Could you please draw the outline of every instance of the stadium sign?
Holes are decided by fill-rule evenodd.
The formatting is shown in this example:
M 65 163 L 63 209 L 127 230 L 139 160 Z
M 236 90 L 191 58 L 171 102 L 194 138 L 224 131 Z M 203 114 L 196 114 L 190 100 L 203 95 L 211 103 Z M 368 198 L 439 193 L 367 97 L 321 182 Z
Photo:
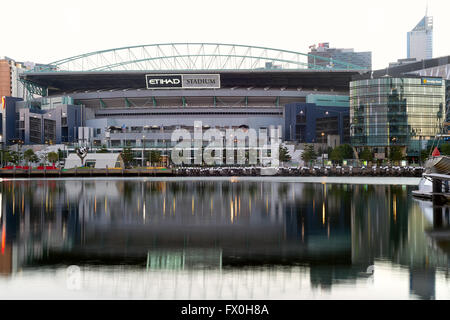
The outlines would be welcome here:
M 422 78 L 422 85 L 437 85 L 441 86 L 442 84 L 442 79 L 436 78 Z
M 146 75 L 146 81 L 147 89 L 213 89 L 220 88 L 220 74 L 178 74 L 170 75 L 164 74 L 166 75 Z

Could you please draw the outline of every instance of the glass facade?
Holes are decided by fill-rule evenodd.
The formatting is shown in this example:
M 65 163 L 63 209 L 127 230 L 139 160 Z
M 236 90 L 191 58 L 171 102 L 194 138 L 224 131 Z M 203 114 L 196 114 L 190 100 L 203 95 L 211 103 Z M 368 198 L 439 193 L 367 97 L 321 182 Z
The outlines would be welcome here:
M 354 147 L 368 147 L 375 148 L 377 153 L 387 153 L 387 148 L 394 146 L 406 147 L 407 156 L 417 156 L 427 141 L 434 139 L 435 135 L 442 131 L 442 125 L 445 119 L 445 80 L 438 78 L 385 78 L 355 81 L 350 83 L 350 126 L 351 142 Z

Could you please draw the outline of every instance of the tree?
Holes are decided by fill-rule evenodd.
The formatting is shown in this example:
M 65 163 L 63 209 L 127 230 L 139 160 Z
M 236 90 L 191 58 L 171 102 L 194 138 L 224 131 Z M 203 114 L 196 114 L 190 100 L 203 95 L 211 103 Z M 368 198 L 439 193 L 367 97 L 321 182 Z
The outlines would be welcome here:
M 350 145 L 346 144 L 336 147 L 336 148 L 331 152 L 330 157 L 331 160 L 340 162 L 346 159 L 353 159 L 353 149 Z
M 59 159 L 59 157 L 57 153 L 55 152 L 49 152 L 47 155 L 48 161 L 52 163 L 52 164 L 56 163 Z
M 155 164 L 161 162 L 162 156 L 161 158 L 161 153 L 158 151 L 150 151 L 149 153 L 149 157 L 151 164 Z
M 354 157 L 354 152 L 352 147 L 348 144 L 345 144 L 340 146 L 343 157 L 343 159 L 353 159 Z
M 287 148 L 284 146 L 280 144 L 279 151 L 279 160 L 282 162 L 287 162 L 291 161 L 291 157 L 289 153 Z
M 59 159 L 64 159 L 65 157 L 64 152 L 60 149 L 58 149 L 58 153 Z
M 330 160 L 340 162 L 344 160 L 344 157 L 342 152 L 342 148 L 340 147 L 335 147 L 337 148 L 333 149 L 330 155 Z
M 36 155 L 32 149 L 28 149 L 24 152 L 23 156 L 26 161 L 28 166 L 30 162 L 34 163 L 39 161 L 38 157 Z
M 8 164 L 12 161 L 12 159 L 11 152 L 7 150 L 2 150 L 2 155 L 3 163 L 7 165 Z
M 302 160 L 306 163 L 310 163 L 310 161 L 317 158 L 317 155 L 314 149 L 314 147 L 315 146 L 306 144 L 304 147 L 304 150 L 301 157 L 302 157 Z
M 130 147 L 124 147 L 122 153 L 122 158 L 126 167 L 130 167 L 132 162 L 134 159 L 133 153 Z
M 390 160 L 393 161 L 399 161 L 404 159 L 404 157 L 403 152 L 402 152 L 400 147 L 396 146 L 390 148 L 389 157 Z
M 442 155 L 450 155 L 450 143 L 444 143 L 446 144 L 442 144 L 440 148 L 441 151 L 440 151 Z
M 364 149 L 360 154 L 360 159 L 362 160 L 369 161 L 373 161 L 373 155 L 369 148 L 364 148 Z
M 10 151 L 10 160 L 9 162 L 13 163 L 15 165 L 19 165 L 20 163 L 23 159 L 23 154 L 20 152 L 14 151 Z

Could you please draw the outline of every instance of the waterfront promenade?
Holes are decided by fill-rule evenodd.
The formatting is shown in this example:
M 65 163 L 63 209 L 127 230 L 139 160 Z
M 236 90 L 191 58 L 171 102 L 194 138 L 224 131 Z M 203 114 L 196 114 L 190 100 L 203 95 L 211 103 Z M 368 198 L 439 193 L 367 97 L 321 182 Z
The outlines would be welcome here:
M 127 169 L 115 168 L 106 169 L 84 168 L 39 170 L 30 168 L 26 169 L 21 169 L 17 168 L 0 170 L 0 177 L 18 177 L 22 178 L 45 177 L 140 177 L 164 177 L 168 176 L 183 177 L 194 177 L 198 176 L 205 177 L 236 176 L 263 176 L 306 177 L 366 177 L 370 176 L 377 177 L 421 177 L 424 171 L 423 167 L 364 167 L 360 168 L 346 167 L 315 167 L 289 168 L 285 167 L 275 168 L 241 167 L 216 168 L 200 167 L 164 168 L 144 168 Z

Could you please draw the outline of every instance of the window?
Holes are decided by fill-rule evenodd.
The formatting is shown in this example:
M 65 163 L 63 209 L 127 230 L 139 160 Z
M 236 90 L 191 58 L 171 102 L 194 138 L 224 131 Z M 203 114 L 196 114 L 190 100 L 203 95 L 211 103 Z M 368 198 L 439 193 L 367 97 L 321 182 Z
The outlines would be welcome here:
M 96 163 L 96 160 L 86 160 L 85 164 L 85 168 L 86 167 L 94 168 Z
M 38 117 L 30 117 L 29 119 L 30 129 L 29 134 L 29 138 L 31 143 L 37 143 L 37 144 L 41 143 L 41 136 L 42 128 L 41 119 Z
M 56 137 L 56 120 L 44 119 L 44 141 L 47 143 L 55 143 Z

